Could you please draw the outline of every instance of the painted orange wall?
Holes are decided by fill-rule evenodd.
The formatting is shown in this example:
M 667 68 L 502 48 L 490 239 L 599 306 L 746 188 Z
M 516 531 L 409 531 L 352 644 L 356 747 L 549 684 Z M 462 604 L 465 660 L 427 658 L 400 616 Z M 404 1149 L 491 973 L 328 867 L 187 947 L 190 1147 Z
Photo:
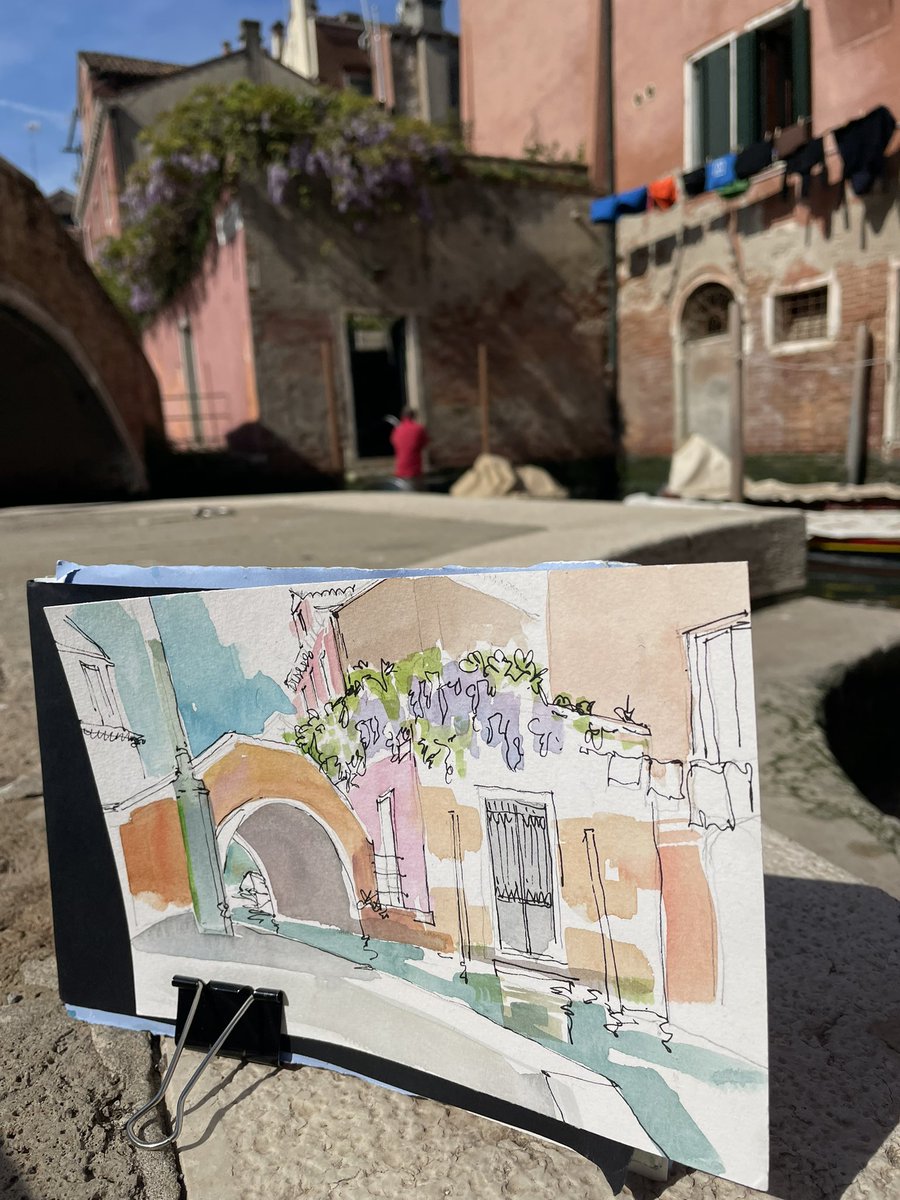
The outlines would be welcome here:
M 748 23 L 776 9 L 776 5 L 758 0 L 684 0 L 680 3 L 635 4 L 632 0 L 614 0 L 615 120 L 617 186 L 621 189 L 637 186 L 672 171 L 693 165 L 683 163 L 684 123 L 684 63 L 688 57 L 727 34 L 740 32 Z M 811 17 L 812 89 L 814 133 L 821 134 L 883 103 L 900 112 L 900 77 L 895 66 L 900 58 L 900 20 L 888 0 L 808 0 Z M 649 84 L 655 91 L 653 98 L 635 106 L 634 95 L 644 93 Z
M 660 833 L 659 853 L 662 866 L 663 900 L 666 917 L 666 987 L 668 999 L 673 1002 L 712 1003 L 716 999 L 718 963 L 718 932 L 716 912 L 701 858 L 699 836 L 691 830 Z
M 135 810 L 119 831 L 131 894 L 162 911 L 171 904 L 189 908 L 192 902 L 187 864 L 177 804 L 174 798 L 166 798 Z
M 461 52 L 461 99 L 462 117 L 472 151 L 476 154 L 520 158 L 528 145 L 558 143 L 561 155 L 574 160 L 580 148 L 587 158 L 592 129 L 596 63 L 593 48 L 598 0 L 566 0 L 564 5 L 549 4 L 543 0 L 460 0 Z

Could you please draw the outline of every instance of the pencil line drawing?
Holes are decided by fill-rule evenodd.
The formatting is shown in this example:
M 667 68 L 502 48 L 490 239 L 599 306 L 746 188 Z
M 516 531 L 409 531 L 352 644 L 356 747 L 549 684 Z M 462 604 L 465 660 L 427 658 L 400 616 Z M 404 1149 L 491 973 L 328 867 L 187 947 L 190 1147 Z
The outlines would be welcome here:
M 279 587 L 110 601 L 47 610 L 97 783 L 129 918 L 138 1002 L 148 1016 L 165 1016 L 167 975 L 196 963 L 251 981 L 261 967 L 288 992 L 288 1032 L 348 1042 L 634 1145 L 754 1186 L 764 1183 L 767 1118 L 764 948 L 750 633 L 743 568 L 727 566 L 397 578 L 324 587 Z

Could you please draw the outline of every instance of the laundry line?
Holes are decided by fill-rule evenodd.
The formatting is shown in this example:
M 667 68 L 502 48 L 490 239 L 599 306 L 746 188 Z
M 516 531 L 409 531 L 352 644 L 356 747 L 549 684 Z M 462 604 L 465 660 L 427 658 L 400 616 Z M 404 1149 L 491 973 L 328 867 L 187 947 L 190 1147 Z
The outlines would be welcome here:
M 863 359 L 854 359 L 850 362 L 837 364 L 815 364 L 786 362 L 777 355 L 755 355 L 744 357 L 744 366 L 766 365 L 770 367 L 774 364 L 784 370 L 800 372 L 828 373 L 835 374 L 846 371 L 851 372 L 861 366 L 877 366 L 891 364 L 900 364 L 900 354 L 896 357 L 874 357 Z M 806 352 L 811 353 L 823 353 L 814 349 Z

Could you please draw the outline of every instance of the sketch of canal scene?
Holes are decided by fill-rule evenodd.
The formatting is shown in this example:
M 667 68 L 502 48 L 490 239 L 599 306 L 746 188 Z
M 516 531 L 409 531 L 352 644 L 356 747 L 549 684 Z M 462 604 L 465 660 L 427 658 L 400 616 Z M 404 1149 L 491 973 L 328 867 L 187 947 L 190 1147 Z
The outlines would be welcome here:
M 148 1018 L 173 1018 L 175 972 L 284 989 L 288 1033 L 350 1047 L 445 1078 L 590 1131 L 756 1187 L 765 1187 L 768 1134 L 765 945 L 749 604 L 743 564 L 672 567 L 593 567 L 423 576 L 132 598 L 46 610 L 83 733 L 116 862 L 131 938 L 138 1012 Z

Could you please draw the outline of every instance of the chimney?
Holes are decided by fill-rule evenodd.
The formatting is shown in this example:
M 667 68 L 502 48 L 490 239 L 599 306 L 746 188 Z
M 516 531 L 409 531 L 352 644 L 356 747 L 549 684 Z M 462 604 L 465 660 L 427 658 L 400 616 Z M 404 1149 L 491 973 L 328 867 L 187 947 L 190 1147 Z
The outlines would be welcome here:
M 317 78 L 319 72 L 317 20 L 318 16 L 318 6 L 315 0 L 290 0 L 290 11 L 284 38 L 282 60 L 283 64 L 302 76 L 313 80 Z
M 398 21 L 414 33 L 439 34 L 444 31 L 442 14 L 443 0 L 401 0 L 398 9 Z
M 226 40 L 222 42 L 222 55 L 228 55 L 232 53 L 232 45 L 230 41 Z
M 271 55 L 273 59 L 280 62 L 282 58 L 284 47 L 284 39 L 285 29 L 284 24 L 280 21 L 276 21 L 271 28 Z
M 262 83 L 262 61 L 261 27 L 259 21 L 245 20 L 240 21 L 240 40 L 246 54 L 248 67 L 248 76 L 253 83 Z
M 259 21 L 245 20 L 240 21 L 240 40 L 245 49 L 249 49 L 261 46 L 261 29 Z

